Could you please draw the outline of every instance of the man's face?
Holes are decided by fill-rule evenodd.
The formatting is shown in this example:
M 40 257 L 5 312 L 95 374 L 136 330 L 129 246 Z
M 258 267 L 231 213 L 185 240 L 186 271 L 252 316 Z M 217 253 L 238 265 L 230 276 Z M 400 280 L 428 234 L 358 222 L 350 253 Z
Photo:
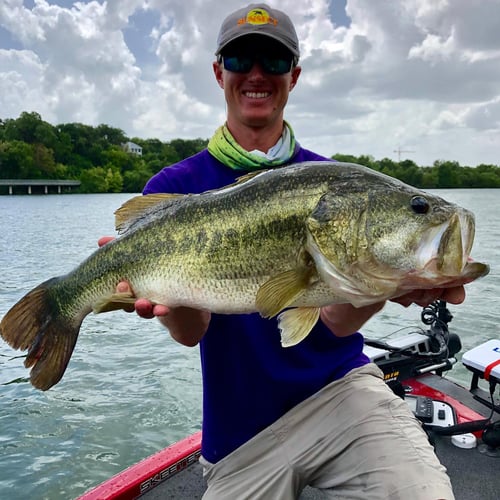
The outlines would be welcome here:
M 283 119 L 283 111 L 287 101 L 290 90 L 295 86 L 300 72 L 300 67 L 292 67 L 292 55 L 283 45 L 267 37 L 249 35 L 235 41 L 222 51 L 222 57 L 226 62 L 214 63 L 214 70 L 218 83 L 224 90 L 227 105 L 228 125 L 237 124 L 255 128 L 265 127 Z M 283 71 L 287 71 L 282 74 L 274 74 Z

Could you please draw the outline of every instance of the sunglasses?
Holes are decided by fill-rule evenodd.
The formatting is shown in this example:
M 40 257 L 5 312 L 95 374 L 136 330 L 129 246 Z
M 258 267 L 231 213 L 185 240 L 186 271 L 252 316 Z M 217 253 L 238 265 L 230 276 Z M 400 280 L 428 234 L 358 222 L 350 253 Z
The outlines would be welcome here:
M 235 55 L 221 56 L 224 67 L 227 71 L 238 73 L 248 73 L 257 61 L 264 72 L 273 75 L 282 75 L 291 71 L 293 63 L 293 57 L 281 56 L 267 56 L 256 54 L 252 55 Z

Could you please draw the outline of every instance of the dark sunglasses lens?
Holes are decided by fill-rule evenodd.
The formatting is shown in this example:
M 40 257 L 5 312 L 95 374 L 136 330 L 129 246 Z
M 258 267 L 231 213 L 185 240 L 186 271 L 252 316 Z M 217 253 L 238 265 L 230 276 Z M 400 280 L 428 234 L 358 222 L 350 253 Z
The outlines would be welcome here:
M 224 68 L 228 71 L 239 73 L 248 73 L 251 69 L 253 65 L 253 61 L 251 58 L 243 56 L 225 56 L 223 58 Z
M 263 56 L 260 61 L 261 64 L 264 71 L 270 74 L 281 75 L 289 72 L 291 68 L 291 60 L 283 58 L 273 57 L 267 57 Z
M 239 73 L 247 73 L 251 70 L 254 63 L 257 60 L 262 67 L 262 70 L 267 73 L 275 75 L 281 75 L 287 73 L 291 70 L 292 60 L 289 58 L 278 57 L 256 56 L 255 57 L 239 55 L 233 56 L 224 56 L 223 58 L 224 68 L 228 71 Z

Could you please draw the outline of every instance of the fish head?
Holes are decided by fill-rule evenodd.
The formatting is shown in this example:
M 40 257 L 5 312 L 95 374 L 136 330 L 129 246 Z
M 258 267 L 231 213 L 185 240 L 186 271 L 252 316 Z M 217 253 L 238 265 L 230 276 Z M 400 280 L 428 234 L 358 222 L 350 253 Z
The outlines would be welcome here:
M 374 173 L 369 179 L 361 178 L 358 183 L 346 184 L 328 191 L 321 198 L 307 222 L 308 235 L 307 250 L 314 259 L 319 276 L 342 297 L 358 306 L 398 296 L 409 290 L 453 286 L 467 283 L 489 272 L 488 265 L 472 261 L 470 254 L 474 240 L 475 224 L 474 215 L 469 211 L 432 194 L 421 191 L 389 177 Z

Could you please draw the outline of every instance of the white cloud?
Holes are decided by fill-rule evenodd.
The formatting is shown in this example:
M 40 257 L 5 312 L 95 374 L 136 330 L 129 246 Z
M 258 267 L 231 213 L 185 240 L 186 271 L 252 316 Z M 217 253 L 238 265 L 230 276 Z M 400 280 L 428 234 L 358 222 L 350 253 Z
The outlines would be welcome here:
M 500 128 L 500 96 L 493 101 L 476 105 L 467 110 L 465 118 L 466 125 L 471 128 L 479 131 L 488 130 L 497 133 Z
M 397 158 L 394 150 L 400 147 L 414 152 L 407 155 L 419 164 L 430 164 L 437 158 L 455 159 L 463 164 L 496 163 L 500 142 L 500 15 L 500 0 L 394 0 L 390 2 L 367 0 L 348 0 L 346 12 L 351 21 L 345 25 L 334 24 L 329 12 L 342 4 L 323 0 L 283 0 L 278 4 L 295 22 L 301 43 L 303 73 L 291 96 L 287 114 L 302 145 L 327 155 L 339 152 Z M 0 4 L 0 118 L 16 117 L 23 111 L 37 111 L 50 123 L 78 121 L 95 125 L 104 123 L 123 129 L 129 136 L 156 137 L 165 140 L 177 137 L 209 137 L 224 118 L 223 96 L 213 77 L 211 67 L 218 28 L 227 13 L 243 5 L 242 1 L 188 0 L 120 0 L 71 2 L 35 0 L 31 9 L 21 0 L 3 0 Z M 23 49 L 11 45 L 13 38 Z

